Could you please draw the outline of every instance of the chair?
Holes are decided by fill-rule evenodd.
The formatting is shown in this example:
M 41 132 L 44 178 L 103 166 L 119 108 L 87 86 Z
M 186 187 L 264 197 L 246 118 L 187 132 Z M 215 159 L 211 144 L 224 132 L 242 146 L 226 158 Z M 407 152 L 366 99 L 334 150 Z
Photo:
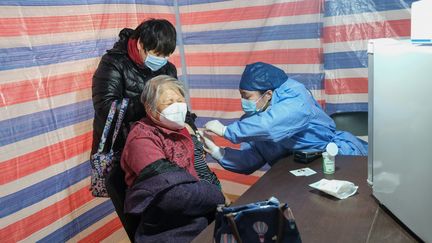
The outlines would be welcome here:
M 139 217 L 134 215 L 124 213 L 124 203 L 126 190 L 127 186 L 124 180 L 125 176 L 124 172 L 119 165 L 115 165 L 112 169 L 107 176 L 106 181 L 106 185 L 108 193 L 115 207 L 116 212 L 118 215 L 126 231 L 131 242 L 134 242 L 134 238 L 139 222 Z
M 351 133 L 356 136 L 367 136 L 368 134 L 368 112 L 357 111 L 355 112 L 339 112 L 331 114 L 330 116 L 334 121 L 336 125 L 336 129 L 338 130 L 347 131 Z

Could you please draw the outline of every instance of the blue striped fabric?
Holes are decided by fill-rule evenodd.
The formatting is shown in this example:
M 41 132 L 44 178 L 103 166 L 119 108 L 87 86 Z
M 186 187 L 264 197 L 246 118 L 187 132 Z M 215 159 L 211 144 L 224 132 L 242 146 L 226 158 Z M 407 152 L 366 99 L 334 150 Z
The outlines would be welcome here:
M 325 106 L 327 113 L 331 114 L 336 112 L 351 111 L 367 111 L 367 91 L 367 68 L 368 64 L 367 49 L 367 43 L 368 39 L 389 37 L 392 38 L 406 38 L 409 34 L 410 8 L 413 0 L 369 0 L 365 1 L 361 0 L 326 0 L 325 3 L 323 34 L 324 32 L 324 67 L 327 97 Z
M 104 54 L 106 50 L 111 48 L 116 39 L 117 38 L 111 38 L 109 39 L 103 39 L 78 42 L 73 42 L 62 44 L 49 45 L 30 47 L 23 47 L 0 49 L 0 71 L 5 70 L 15 69 L 36 66 L 40 66 L 71 61 L 73 61 L 91 58 L 99 57 Z
M 51 0 L 0 0 L 0 5 L 5 6 L 58 6 L 81 5 L 108 4 L 140 4 L 153 5 L 174 6 L 174 1 L 170 0 L 60 0 L 53 1 Z M 198 4 L 202 4 L 227 1 L 228 0 L 178 0 L 178 6 L 184 6 Z
M 58 0 L 54 1 L 50 0 L 0 0 L 0 5 L 7 6 L 59 6 L 82 5 L 106 4 L 137 4 L 156 5 L 173 6 L 174 4 L 172 0 Z
M 189 87 L 191 89 L 209 89 L 213 88 L 228 89 L 237 89 L 238 87 L 239 81 L 240 79 L 240 75 L 207 75 L 209 74 L 200 75 L 198 74 L 188 75 Z
M 177 0 L 179 6 L 197 5 L 198 4 L 206 4 L 220 2 L 228 2 L 232 0 Z
M 22 209 L 38 202 L 58 192 L 63 190 L 89 176 L 90 176 L 90 168 L 89 161 L 87 161 L 75 167 L 60 173 L 52 177 L 14 193 L 1 198 L 1 205 L 7 205 L 7 207 L 2 207 L 0 210 L 0 217 L 5 217 L 5 216 L 16 212 Z
M 191 89 L 209 89 L 213 88 L 226 89 L 238 89 L 239 82 L 242 75 L 188 75 L 189 87 Z M 323 88 L 323 84 L 322 82 L 323 78 L 323 74 L 319 73 L 318 74 L 308 73 L 287 73 L 288 76 L 301 82 L 309 89 L 318 90 Z
M 77 217 L 71 222 L 65 225 L 37 242 L 44 242 L 48 243 L 55 242 L 64 242 L 70 239 L 74 236 L 78 234 L 84 228 L 90 227 L 92 224 L 96 223 L 100 220 L 113 212 L 113 207 L 112 202 L 108 200 L 89 210 L 83 214 Z
M 307 89 L 312 90 L 323 90 L 324 88 L 323 80 L 324 78 L 324 74 L 322 73 L 287 73 L 287 75 L 291 78 L 296 80 L 302 83 Z
M 368 61 L 367 52 L 363 50 L 364 51 L 351 51 L 345 52 L 325 53 L 324 56 L 324 68 L 327 70 L 337 69 L 352 68 L 367 68 Z
M 93 118 L 93 106 L 91 100 L 87 100 L 49 110 L 34 113 L 14 118 L 8 120 L 0 121 L 0 145 L 3 146 L 52 131 Z
M 91 97 L 91 80 L 85 80 L 89 72 L 93 72 L 100 57 L 109 49 L 118 38 L 118 33 L 123 27 L 135 28 L 142 20 L 143 13 L 152 16 L 174 16 L 173 1 L 148 0 L 144 1 L 116 0 L 83 0 L 58 1 L 31 0 L 27 1 L 0 1 L 0 27 L 2 31 L 0 35 L 0 107 L 2 111 L 0 118 L 0 183 L 3 188 L 0 193 L 0 216 L 3 222 L 0 231 L 1 242 L 35 241 L 50 242 L 79 241 L 95 232 L 101 239 L 108 238 L 113 234 L 117 234 L 117 239 L 128 239 L 117 218 L 113 218 L 114 209 L 110 200 L 93 199 L 88 191 L 90 170 L 89 164 L 92 122 L 94 112 Z M 54 88 L 51 83 L 51 78 L 56 82 L 64 82 L 60 88 Z M 22 87 L 24 91 L 23 96 L 29 95 L 30 99 L 21 96 L 15 91 Z M 114 225 L 108 230 L 103 229 L 104 224 Z M 59 22 L 46 23 L 52 18 Z M 118 24 L 118 20 L 123 21 L 129 25 Z M 135 12 L 144 8 L 146 12 Z
M 254 28 L 249 28 L 229 30 L 221 30 L 185 33 L 183 34 L 184 38 L 184 45 L 207 44 L 226 44 L 233 43 L 256 42 L 275 40 L 309 39 L 314 38 L 320 38 L 321 23 L 308 23 L 306 24 L 297 24 L 283 25 Z
M 372 12 L 376 12 L 394 10 L 411 8 L 411 3 L 418 0 L 403 0 L 399 1 L 393 0 L 326 0 L 325 3 L 325 16 L 338 16 L 343 15 L 358 14 Z
M 199 117 L 196 119 L 196 123 L 197 127 L 203 127 L 208 121 L 213 120 L 215 119 L 211 117 Z M 217 120 L 224 124 L 229 124 L 233 122 L 238 120 L 237 118 L 235 119 L 227 119 L 221 118 Z
M 232 6 L 239 9 L 236 16 L 226 16 L 228 23 L 220 24 L 219 20 L 211 21 L 217 16 L 209 16 L 207 22 L 188 25 L 182 25 L 183 43 L 187 46 L 186 63 L 196 63 L 201 53 L 209 58 L 200 62 L 199 67 L 204 67 L 203 71 L 186 65 L 188 85 L 192 93 L 192 110 L 198 115 L 197 124 L 200 127 L 210 120 L 218 119 L 226 125 L 235 120 L 232 115 L 239 117 L 242 113 L 240 105 L 237 110 L 224 112 L 212 98 L 240 99 L 238 88 L 239 81 L 245 65 L 257 61 L 263 61 L 278 65 L 286 71 L 289 76 L 297 78 L 309 88 L 315 90 L 320 94 L 323 90 L 323 71 L 318 64 L 310 66 L 307 64 L 320 59 L 319 44 L 322 28 L 322 18 L 320 14 L 320 4 L 316 1 L 310 1 L 307 5 L 313 5 L 311 14 L 307 15 L 300 12 L 302 8 L 296 6 L 297 2 L 287 1 L 271 1 L 265 2 L 253 1 L 250 5 Z M 272 11 L 277 12 L 277 4 L 292 4 L 293 14 L 287 17 L 281 13 L 275 17 L 271 16 Z M 311 50 L 311 56 L 307 60 L 281 54 L 285 51 L 294 52 L 299 49 Z M 203 5 L 202 9 L 180 8 L 180 14 L 189 14 L 219 10 L 218 6 L 212 7 Z M 241 7 L 252 8 L 256 6 L 262 6 L 264 11 L 262 16 L 268 16 L 265 21 L 260 22 L 261 17 L 255 17 L 258 11 L 249 13 Z M 211 63 L 223 62 L 224 56 L 218 56 L 217 60 L 210 57 L 219 50 L 233 62 L 229 67 Z M 239 53 L 248 53 L 266 56 L 266 60 L 238 57 Z M 204 103 L 194 105 L 194 96 L 204 92 L 211 97 L 198 97 L 197 101 Z M 208 51 L 194 49 L 206 45 L 216 45 Z M 265 45 L 258 49 L 260 43 L 264 44 L 268 42 L 273 42 L 266 49 Z M 249 21 L 258 21 L 259 25 L 249 26 Z M 296 69 L 285 63 L 288 59 L 295 65 Z M 242 47 L 237 43 L 246 44 L 249 48 Z M 313 41 L 318 44 L 312 46 L 307 44 Z M 229 93 L 227 97 L 225 90 Z

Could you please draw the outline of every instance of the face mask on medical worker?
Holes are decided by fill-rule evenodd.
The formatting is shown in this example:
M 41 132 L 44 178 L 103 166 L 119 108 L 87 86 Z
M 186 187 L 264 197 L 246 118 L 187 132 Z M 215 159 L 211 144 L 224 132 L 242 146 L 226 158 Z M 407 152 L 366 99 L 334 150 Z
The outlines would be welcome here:
M 257 109 L 257 104 L 266 94 L 267 93 L 263 93 L 256 101 L 242 98 L 241 101 L 243 111 L 248 115 L 251 115 L 257 112 L 264 111 L 267 106 L 269 100 L 266 101 L 261 108 Z
M 160 112 L 156 112 L 159 113 L 159 121 L 161 125 L 169 129 L 173 130 L 177 130 L 181 129 L 185 127 L 185 121 L 187 110 L 187 104 L 185 103 L 173 103 Z
M 147 53 L 147 55 L 144 61 L 145 65 L 151 69 L 152 71 L 156 71 L 163 67 L 168 62 L 168 58 L 166 57 L 160 57 Z

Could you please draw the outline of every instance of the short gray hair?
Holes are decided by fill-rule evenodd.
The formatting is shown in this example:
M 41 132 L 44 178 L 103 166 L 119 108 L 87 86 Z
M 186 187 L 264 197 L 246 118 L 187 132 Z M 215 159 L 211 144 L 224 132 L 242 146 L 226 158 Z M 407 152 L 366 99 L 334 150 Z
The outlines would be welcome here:
M 147 104 L 152 111 L 155 111 L 157 107 L 157 102 L 162 92 L 163 91 L 161 87 L 179 91 L 179 92 L 184 98 L 185 92 L 182 83 L 175 78 L 167 75 L 159 75 L 147 81 L 143 89 L 140 99 L 143 105 Z

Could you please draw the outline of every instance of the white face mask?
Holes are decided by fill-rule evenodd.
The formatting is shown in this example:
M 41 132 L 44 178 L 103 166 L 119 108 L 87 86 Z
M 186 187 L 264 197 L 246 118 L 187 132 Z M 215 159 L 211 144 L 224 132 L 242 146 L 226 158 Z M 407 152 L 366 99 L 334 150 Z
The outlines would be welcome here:
M 187 110 L 187 104 L 185 103 L 174 103 L 166 107 L 162 112 L 158 113 L 160 114 L 160 123 L 165 127 L 172 130 L 177 130 L 181 129 L 185 127 L 185 121 Z

